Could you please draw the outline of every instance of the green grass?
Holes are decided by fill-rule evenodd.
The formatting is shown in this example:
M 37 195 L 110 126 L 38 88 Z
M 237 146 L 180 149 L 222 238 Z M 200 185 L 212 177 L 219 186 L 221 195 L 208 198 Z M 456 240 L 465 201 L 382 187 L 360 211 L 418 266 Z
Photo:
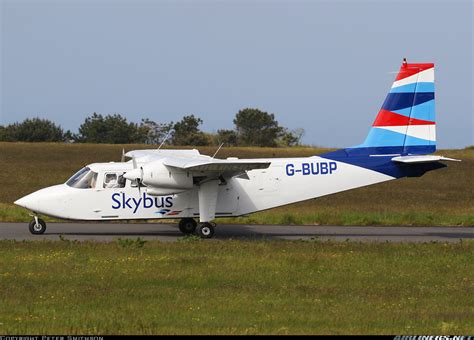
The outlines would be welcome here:
M 428 243 L 424 244 L 342 243 L 311 241 L 245 241 L 207 242 L 189 238 L 177 243 L 144 242 L 140 240 L 122 240 L 114 243 L 40 242 L 0 242 L 0 334 L 339 334 L 472 334 L 474 330 L 474 242 L 462 242 L 455 244 Z
M 363 225 L 375 224 L 382 225 L 413 225 L 474 226 L 474 183 L 473 179 L 474 165 L 474 148 L 468 148 L 461 150 L 442 150 L 436 153 L 449 157 L 458 158 L 463 162 L 449 162 L 447 168 L 427 173 L 422 178 L 407 178 L 340 193 L 266 211 L 242 218 L 222 220 L 218 223 L 294 224 Z M 16 199 L 41 188 L 63 182 L 82 166 L 94 162 L 120 161 L 122 146 L 127 150 L 151 147 L 144 145 L 103 145 L 47 143 L 0 143 L 0 161 L 3 166 L 0 176 L 0 221 L 28 221 L 30 218 L 25 210 L 12 204 Z M 290 148 L 244 148 L 223 148 L 219 153 L 219 157 L 237 156 L 241 158 L 310 156 L 328 151 L 324 149 L 306 147 Z M 214 154 L 215 147 L 199 147 L 200 151 L 205 154 Z
M 292 211 L 292 208 L 278 208 L 272 211 L 260 212 L 246 217 L 221 219 L 218 223 L 235 224 L 262 224 L 297 225 L 352 225 L 367 226 L 371 225 L 388 226 L 474 226 L 474 215 L 470 214 L 456 214 L 429 212 L 423 212 L 411 210 L 397 212 L 388 210 L 386 211 L 357 211 L 354 209 L 343 210 L 336 207 L 332 208 L 328 208 L 320 212 L 299 212 L 299 209 L 295 207 L 296 211 Z

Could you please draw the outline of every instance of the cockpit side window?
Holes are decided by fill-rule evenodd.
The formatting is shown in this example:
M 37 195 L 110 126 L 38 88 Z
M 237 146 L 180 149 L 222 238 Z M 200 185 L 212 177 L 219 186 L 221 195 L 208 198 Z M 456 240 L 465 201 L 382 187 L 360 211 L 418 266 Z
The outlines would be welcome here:
M 80 170 L 67 181 L 66 184 L 71 187 L 78 188 L 82 189 L 95 188 L 96 183 L 98 174 L 87 167 L 85 167 Z
M 124 188 L 126 183 L 125 179 L 122 174 L 112 173 L 106 173 L 104 177 L 103 188 Z

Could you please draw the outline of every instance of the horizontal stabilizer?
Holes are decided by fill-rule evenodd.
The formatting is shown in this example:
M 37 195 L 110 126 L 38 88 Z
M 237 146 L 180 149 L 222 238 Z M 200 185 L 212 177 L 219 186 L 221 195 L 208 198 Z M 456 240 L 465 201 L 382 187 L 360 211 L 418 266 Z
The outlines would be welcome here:
M 442 161 L 462 161 L 460 160 L 454 159 L 441 156 L 433 155 L 415 155 L 411 156 L 399 156 L 392 158 L 392 161 L 396 162 L 412 164 L 419 163 L 428 163 Z

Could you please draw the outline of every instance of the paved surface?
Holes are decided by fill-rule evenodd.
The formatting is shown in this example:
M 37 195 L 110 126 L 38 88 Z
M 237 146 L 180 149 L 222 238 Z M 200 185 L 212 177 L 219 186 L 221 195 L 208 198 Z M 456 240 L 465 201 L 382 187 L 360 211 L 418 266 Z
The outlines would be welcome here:
M 287 239 L 292 240 L 317 238 L 323 240 L 352 241 L 403 242 L 458 242 L 462 239 L 474 239 L 474 227 L 389 227 L 385 226 L 379 227 L 323 226 L 293 226 L 271 225 L 220 225 L 216 228 L 215 239 Z M 42 235 L 34 235 L 30 234 L 27 223 L 0 223 L 0 239 L 31 240 L 58 240 L 61 234 L 67 239 L 80 241 L 85 240 L 110 241 L 120 238 L 140 238 L 149 240 L 174 241 L 182 237 L 176 225 L 160 224 L 112 223 L 48 223 L 46 232 Z

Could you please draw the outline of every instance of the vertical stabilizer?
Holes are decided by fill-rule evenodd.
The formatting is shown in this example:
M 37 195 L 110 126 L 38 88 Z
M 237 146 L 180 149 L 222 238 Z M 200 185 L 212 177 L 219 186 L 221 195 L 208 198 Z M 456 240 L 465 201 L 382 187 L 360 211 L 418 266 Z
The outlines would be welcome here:
M 436 149 L 436 129 L 434 95 L 434 63 L 407 63 L 405 59 L 399 72 L 380 110 L 364 143 L 353 148 L 368 148 L 370 153 L 385 154 L 395 153 L 400 154 L 426 154 L 433 153 Z

